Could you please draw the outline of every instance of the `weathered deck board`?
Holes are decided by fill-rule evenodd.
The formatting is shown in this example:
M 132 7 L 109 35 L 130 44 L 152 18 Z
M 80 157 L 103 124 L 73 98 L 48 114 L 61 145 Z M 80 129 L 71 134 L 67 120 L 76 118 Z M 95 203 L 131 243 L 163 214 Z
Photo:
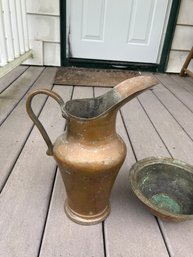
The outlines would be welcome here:
M 174 80 L 176 84 L 177 84 L 182 87 L 193 95 L 193 86 L 190 82 L 179 76 L 174 75 L 170 75 L 170 78 Z
M 180 84 L 177 83 L 166 74 L 160 74 L 156 75 L 155 73 L 155 77 L 158 78 L 161 83 L 166 87 L 181 101 L 192 111 L 193 111 L 193 107 L 192 94 L 185 89 L 182 85 L 182 83 Z
M 28 66 L 19 66 L 17 67 L 6 75 L 0 79 L 0 93 L 1 93 L 9 86 L 23 73 L 30 67 Z
M 141 256 L 155 257 L 159 251 L 159 257 L 167 257 L 168 255 L 165 244 L 159 229 L 156 219 L 150 214 L 146 210 L 133 196 L 129 188 L 128 176 L 130 167 L 136 161 L 132 150 L 120 115 L 118 115 L 117 122 L 117 130 L 118 132 L 124 140 L 127 146 L 127 157 L 120 171 L 113 188 L 111 200 L 111 213 L 109 217 L 105 222 L 105 236 L 107 257 L 128 256 L 128 257 Z M 128 104 L 124 108 L 125 111 L 136 112 L 136 110 L 131 108 L 133 106 Z M 96 90 L 96 95 L 100 95 L 106 90 L 98 88 Z
M 28 139 L 22 152 L 2 192 L 0 199 L 0 256 L 13 257 L 17 257 L 26 256 L 31 257 L 38 256 L 39 248 L 41 240 L 48 207 L 52 190 L 53 181 L 55 176 L 56 165 L 54 160 L 46 155 L 46 146 L 39 132 L 36 128 L 34 128 Z M 49 98 L 40 116 L 43 124 L 51 137 L 55 139 L 58 134 L 60 134 L 64 127 L 64 124 L 61 119 L 59 104 L 52 101 L 54 100 Z M 66 87 L 64 97 L 66 100 L 70 98 L 71 94 L 71 88 Z M 64 88 L 58 88 L 57 92 L 62 94 Z
M 0 128 L 0 161 L 1 165 L 0 176 L 0 186 L 6 183 L 0 196 L 0 256 L 13 257 L 30 256 L 50 257 L 57 256 L 74 257 L 78 256 L 87 257 L 93 256 L 98 257 L 153 257 L 157 256 L 172 257 L 193 257 L 192 237 L 193 233 L 193 222 L 174 223 L 157 221 L 135 197 L 130 192 L 128 181 L 129 168 L 137 160 L 151 156 L 172 156 L 193 164 L 193 143 L 192 139 L 193 133 L 193 80 L 189 78 L 180 78 L 176 75 L 154 74 L 163 84 L 154 87 L 131 101 L 120 110 L 125 124 L 118 114 L 117 129 L 127 144 L 128 152 L 126 160 L 118 176 L 112 191 L 111 202 L 112 211 L 109 217 L 104 223 L 104 232 L 101 224 L 88 227 L 78 225 L 70 221 L 64 214 L 63 205 L 66 195 L 59 171 L 56 174 L 56 165 L 54 159 L 45 155 L 46 145 L 36 128 L 32 129 L 32 123 L 26 115 L 25 106 L 26 92 L 38 88 L 51 88 L 56 68 L 43 68 L 32 67 L 23 72 L 18 67 L 19 74 L 11 75 L 6 78 L 7 83 L 2 92 L 8 96 L 5 110 L 7 113 L 3 119 L 3 123 Z M 42 121 L 53 141 L 63 130 L 65 121 L 61 118 L 59 105 L 49 98 L 45 105 L 46 97 L 39 96 L 33 103 L 35 111 L 39 113 L 43 109 L 40 115 Z M 93 94 L 92 88 L 79 87 L 74 90 L 74 98 L 88 97 Z M 60 93 L 67 101 L 71 96 L 72 88 L 58 86 L 53 89 Z M 96 95 L 103 93 L 107 89 L 95 88 Z M 0 85 L 5 85 L 5 80 L 0 79 Z M 18 81 L 23 81 L 26 86 L 22 87 Z M 106 253 L 104 250 L 103 240 L 105 240 Z M 12 171 L 7 181 L 5 180 L 11 171 Z M 36 80 L 34 75 L 33 68 L 36 73 Z
M 192 87 L 193 85 L 193 78 L 186 76 L 184 78 L 185 82 L 186 80 Z
M 139 102 L 137 98 L 136 98 L 132 100 L 127 104 L 128 105 L 123 106 L 122 111 L 123 116 L 128 133 L 135 153 L 138 160 L 152 156 L 166 156 L 170 157 L 159 135 L 156 131 L 153 125 L 150 121 L 143 108 Z
M 4 184 L 11 171 L 12 168 L 19 155 L 26 140 L 32 128 L 33 124 L 27 115 L 25 106 L 26 100 L 26 95 L 19 103 L 0 128 L 0 153 L 1 151 L 0 159 L 1 166 L 0 187 L 0 192 Z M 52 88 L 55 75 L 56 71 L 56 68 L 46 68 L 43 72 L 39 78 L 30 90 L 30 91 L 41 88 L 45 88 L 50 89 Z M 47 97 L 42 95 L 37 98 L 39 99 L 34 99 L 34 111 L 38 114 L 43 106 Z
M 149 91 L 147 91 L 140 95 L 139 98 L 147 113 L 154 125 L 159 134 L 167 148 L 174 158 L 180 159 L 187 162 L 191 164 L 193 164 L 193 143 L 189 136 L 188 136 L 178 123 L 171 115 L 155 96 Z M 186 154 L 189 153 L 188 155 Z
M 158 98 L 167 109 L 182 127 L 191 138 L 193 141 L 193 112 L 191 111 L 181 102 L 168 90 L 164 87 L 164 86 L 160 85 L 156 87 L 155 87 L 153 91 Z M 192 102 L 193 100 L 193 95 L 192 97 Z
M 174 158 L 179 158 L 177 159 L 183 160 L 193 165 L 193 141 L 186 135 L 184 131 L 168 112 L 153 95 L 151 92 L 148 91 L 143 93 L 139 98 L 147 113 L 155 127 L 165 144 L 165 145 Z M 160 221 L 161 227 L 170 252 L 170 256 L 193 257 L 193 252 L 189 250 L 192 249 L 192 240 L 191 236 L 193 232 L 193 222 L 175 223 L 170 223 Z
M 24 73 L 14 82 L 4 91 L 2 93 L 0 96 L 0 124 L 2 123 L 14 108 L 22 98 L 27 92 L 42 72 L 45 69 L 42 67 L 29 67 L 31 68 L 27 69 L 25 73 Z

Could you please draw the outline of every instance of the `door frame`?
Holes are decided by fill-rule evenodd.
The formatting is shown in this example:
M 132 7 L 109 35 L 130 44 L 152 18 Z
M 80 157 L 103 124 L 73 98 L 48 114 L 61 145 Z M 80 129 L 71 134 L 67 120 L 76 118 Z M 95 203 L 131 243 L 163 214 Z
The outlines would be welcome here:
M 74 58 L 66 55 L 67 49 L 69 42 L 67 42 L 67 0 L 60 0 L 60 24 L 61 46 L 61 66 L 75 66 L 79 67 L 98 68 L 121 68 L 133 70 L 149 71 L 156 72 L 156 71 L 161 72 L 165 72 L 167 65 L 171 48 L 172 41 L 173 39 L 176 26 L 177 19 L 180 7 L 181 0 L 172 0 L 171 8 L 168 20 L 165 37 L 163 44 L 161 56 L 159 64 L 146 63 L 128 62 L 115 61 L 101 60 L 90 59 L 78 58 Z M 69 51 L 70 53 L 70 48 Z

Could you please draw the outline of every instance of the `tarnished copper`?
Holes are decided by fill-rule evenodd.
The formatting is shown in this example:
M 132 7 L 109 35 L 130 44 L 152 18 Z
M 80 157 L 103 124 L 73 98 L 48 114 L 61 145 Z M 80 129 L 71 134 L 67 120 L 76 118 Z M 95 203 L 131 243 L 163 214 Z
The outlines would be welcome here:
M 193 166 L 186 163 L 182 161 L 170 158 L 162 157 L 150 157 L 141 160 L 135 163 L 130 170 L 129 177 L 129 181 L 131 188 L 133 192 L 138 198 L 149 210 L 152 214 L 166 221 L 172 221 L 176 222 L 189 220 L 193 220 L 193 207 L 192 203 L 193 195 Z
M 135 78 L 129 79 L 119 84 L 110 91 L 103 95 L 93 99 L 82 99 L 69 101 L 65 104 L 60 96 L 51 91 L 42 89 L 31 93 L 28 97 L 27 102 L 27 111 L 29 115 L 39 129 L 48 146 L 48 150 L 47 154 L 53 155 L 59 166 L 66 190 L 67 194 L 67 198 L 65 204 L 65 211 L 69 218 L 80 224 L 95 224 L 101 222 L 109 215 L 110 209 L 109 201 L 110 193 L 119 170 L 126 156 L 126 146 L 122 139 L 116 132 L 116 117 L 118 109 L 125 103 L 147 88 L 158 83 L 151 76 L 141 76 Z M 65 133 L 58 137 L 53 146 L 44 128 L 34 114 L 31 108 L 31 101 L 36 94 L 46 94 L 54 98 L 60 104 L 63 116 L 67 119 L 67 128 Z

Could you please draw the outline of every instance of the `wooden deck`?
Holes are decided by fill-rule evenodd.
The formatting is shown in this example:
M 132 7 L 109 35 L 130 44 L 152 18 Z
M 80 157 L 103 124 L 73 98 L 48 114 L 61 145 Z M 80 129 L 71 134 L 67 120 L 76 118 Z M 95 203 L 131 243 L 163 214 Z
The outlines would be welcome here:
M 161 83 L 150 90 L 146 91 L 123 107 L 117 121 L 117 129 L 126 142 L 128 151 L 127 157 L 114 186 L 111 198 L 111 213 L 107 220 L 102 224 L 91 226 L 83 226 L 73 223 L 65 216 L 63 208 L 65 196 L 65 191 L 55 161 L 45 154 L 46 146 L 38 131 L 27 116 L 25 109 L 26 94 L 34 89 L 45 88 L 52 89 L 57 92 L 67 100 L 71 98 L 92 97 L 103 93 L 106 89 L 102 88 L 80 87 L 53 85 L 56 68 L 32 67 L 21 66 L 0 80 L 0 154 L 0 257 L 7 257 L 62 257 L 181 257 L 193 257 L 193 221 L 178 223 L 163 222 L 151 215 L 137 199 L 131 194 L 128 183 L 128 175 L 131 165 L 140 159 L 151 156 L 171 156 L 193 164 L 193 80 L 189 78 L 181 78 L 177 75 L 154 74 Z M 34 108 L 53 141 L 65 129 L 65 120 L 61 118 L 59 107 L 53 100 L 40 95 L 34 101 Z

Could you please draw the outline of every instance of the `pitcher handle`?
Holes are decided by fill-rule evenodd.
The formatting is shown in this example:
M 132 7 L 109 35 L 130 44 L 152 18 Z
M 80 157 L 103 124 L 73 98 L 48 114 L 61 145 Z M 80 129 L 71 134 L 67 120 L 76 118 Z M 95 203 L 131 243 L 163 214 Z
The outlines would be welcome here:
M 61 108 L 62 113 L 63 117 L 67 118 L 67 115 L 63 108 L 65 104 L 62 98 L 56 93 L 50 90 L 46 89 L 42 89 L 40 90 L 36 90 L 29 94 L 29 95 L 26 102 L 26 109 L 29 116 L 32 120 L 39 130 L 46 143 L 48 147 L 47 154 L 48 155 L 52 156 L 53 154 L 53 145 L 45 129 L 41 123 L 38 118 L 34 113 L 32 109 L 31 104 L 33 97 L 39 94 L 43 94 L 47 95 L 51 97 L 57 101 Z

